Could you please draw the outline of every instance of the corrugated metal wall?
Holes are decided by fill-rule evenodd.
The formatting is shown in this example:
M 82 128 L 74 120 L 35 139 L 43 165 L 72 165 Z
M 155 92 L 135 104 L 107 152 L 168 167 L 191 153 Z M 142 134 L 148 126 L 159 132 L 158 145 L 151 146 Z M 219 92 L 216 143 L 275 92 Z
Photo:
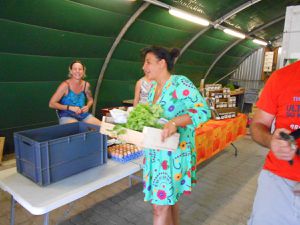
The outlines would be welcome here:
M 261 80 L 261 76 L 264 57 L 264 48 L 260 48 L 244 60 L 230 79 L 233 83 L 239 85 L 240 87 L 244 87 L 247 89 L 261 89 L 263 85 L 263 81 Z

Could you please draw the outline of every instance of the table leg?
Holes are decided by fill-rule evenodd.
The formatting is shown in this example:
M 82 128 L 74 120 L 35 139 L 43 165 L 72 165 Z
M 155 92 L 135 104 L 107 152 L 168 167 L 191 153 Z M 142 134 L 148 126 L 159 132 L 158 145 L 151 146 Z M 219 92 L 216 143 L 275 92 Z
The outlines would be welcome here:
M 44 214 L 44 225 L 48 225 L 49 223 L 49 213 L 45 213 L 47 214 Z
M 10 221 L 10 225 L 14 225 L 15 219 L 15 201 L 13 196 L 11 196 L 11 206 Z
M 231 144 L 232 146 L 235 150 L 235 157 L 237 157 L 238 151 L 237 147 L 232 143 Z
M 143 181 L 141 177 L 133 174 L 129 175 L 129 185 L 131 188 L 132 184 L 132 179 L 134 179 L 140 182 L 142 182 Z
M 132 187 L 132 175 L 129 175 L 128 179 L 129 177 L 129 187 Z

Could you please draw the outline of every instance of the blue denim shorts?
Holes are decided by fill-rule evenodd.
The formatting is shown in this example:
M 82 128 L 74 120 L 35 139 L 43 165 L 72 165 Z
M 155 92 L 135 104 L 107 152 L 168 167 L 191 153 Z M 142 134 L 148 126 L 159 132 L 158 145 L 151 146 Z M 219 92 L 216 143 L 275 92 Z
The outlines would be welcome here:
M 77 122 L 78 120 L 76 118 L 72 117 L 60 117 L 59 120 L 59 124 L 64 124 L 72 122 Z M 91 114 L 90 113 L 87 117 L 80 121 L 84 122 L 90 118 L 94 116 Z

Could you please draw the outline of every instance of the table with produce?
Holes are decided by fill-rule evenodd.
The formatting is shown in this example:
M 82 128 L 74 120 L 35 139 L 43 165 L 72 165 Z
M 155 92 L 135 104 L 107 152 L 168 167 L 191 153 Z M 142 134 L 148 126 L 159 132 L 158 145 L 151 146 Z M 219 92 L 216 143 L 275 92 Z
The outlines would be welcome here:
M 142 156 L 142 148 L 148 148 L 164 150 L 176 150 L 179 143 L 179 134 L 177 133 L 172 135 L 163 142 L 161 140 L 161 133 L 163 126 L 169 120 L 163 119 L 163 109 L 158 105 L 150 105 L 140 104 L 133 108 L 129 107 L 126 111 L 116 108 L 109 111 L 110 117 L 102 117 L 101 133 L 106 134 L 112 138 L 109 142 L 108 155 L 114 160 L 121 162 L 126 162 L 139 157 Z
M 118 142 L 108 148 L 109 157 L 120 162 L 126 162 L 139 157 L 142 156 L 142 148 L 166 149 L 177 149 L 179 141 L 179 134 L 177 133 L 173 135 L 163 143 L 160 140 L 160 130 L 168 120 L 162 118 L 163 114 L 162 108 L 158 105 L 146 105 L 139 104 L 135 108 L 129 107 L 127 111 L 116 109 L 109 110 L 112 117 L 105 117 L 100 131 L 115 139 L 111 142 Z M 195 129 L 195 137 L 197 156 L 197 165 L 221 151 L 228 145 L 246 133 L 246 126 L 247 118 L 245 114 L 239 114 L 236 118 L 227 119 L 219 121 L 214 120 L 210 120 L 204 124 Z M 148 129 L 154 129 L 154 131 L 149 132 Z

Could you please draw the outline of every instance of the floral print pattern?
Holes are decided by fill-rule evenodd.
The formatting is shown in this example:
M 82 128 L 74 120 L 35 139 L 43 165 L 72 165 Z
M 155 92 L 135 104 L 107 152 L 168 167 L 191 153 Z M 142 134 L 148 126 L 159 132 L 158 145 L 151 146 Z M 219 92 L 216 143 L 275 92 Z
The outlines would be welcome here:
M 176 151 L 170 151 L 149 149 L 145 149 L 145 157 L 143 174 L 145 201 L 149 201 L 153 204 L 162 205 L 174 205 L 183 193 L 189 193 L 196 182 L 196 163 L 195 138 L 194 130 L 199 124 L 207 121 L 210 117 L 210 111 L 205 101 L 197 89 L 189 79 L 183 76 L 176 75 L 172 75 L 163 87 L 161 95 L 156 103 L 161 105 L 164 110 L 165 119 L 171 119 L 181 115 L 188 114 L 193 122 L 185 127 L 178 127 L 178 131 L 180 135 L 179 145 Z M 152 86 L 148 96 L 149 103 L 153 104 L 156 85 L 155 82 Z

